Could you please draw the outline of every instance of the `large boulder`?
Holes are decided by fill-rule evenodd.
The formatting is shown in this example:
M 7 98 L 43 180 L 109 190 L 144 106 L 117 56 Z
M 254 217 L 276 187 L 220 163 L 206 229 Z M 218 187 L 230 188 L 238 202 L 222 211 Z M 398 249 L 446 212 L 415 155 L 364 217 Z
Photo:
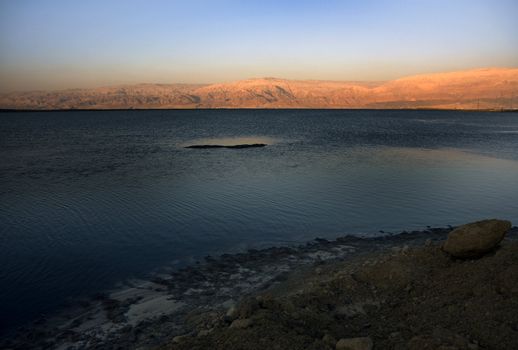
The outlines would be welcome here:
M 459 227 L 450 232 L 446 241 L 442 248 L 446 252 L 455 257 L 462 258 L 474 258 L 479 257 L 495 248 L 505 236 L 506 232 L 510 230 L 511 226 L 511 222 L 505 220 L 489 219 L 467 224 Z

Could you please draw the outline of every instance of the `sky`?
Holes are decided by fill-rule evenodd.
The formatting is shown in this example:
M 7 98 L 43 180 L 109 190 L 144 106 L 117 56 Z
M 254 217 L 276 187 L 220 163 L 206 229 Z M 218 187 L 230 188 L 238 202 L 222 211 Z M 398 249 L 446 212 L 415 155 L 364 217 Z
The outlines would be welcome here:
M 386 80 L 414 74 L 485 67 L 518 67 L 518 1 L 514 0 L 295 0 L 191 0 L 185 1 L 161 0 L 0 0 L 0 92 L 12 91 L 93 87 L 129 83 L 208 83 L 230 81 L 255 77 L 277 77 L 291 79 L 356 80 Z

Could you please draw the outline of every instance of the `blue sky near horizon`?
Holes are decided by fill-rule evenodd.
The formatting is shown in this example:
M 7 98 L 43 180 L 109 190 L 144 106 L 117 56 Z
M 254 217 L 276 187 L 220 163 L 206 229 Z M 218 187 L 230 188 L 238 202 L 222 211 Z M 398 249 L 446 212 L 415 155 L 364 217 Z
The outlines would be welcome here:
M 123 83 L 148 82 L 218 82 L 261 76 L 275 76 L 294 79 L 357 80 L 387 80 L 411 74 L 494 66 L 518 66 L 518 0 L 444 0 L 282 1 L 193 0 L 189 1 L 143 0 L 126 1 L 0 0 L 0 91 L 96 86 Z

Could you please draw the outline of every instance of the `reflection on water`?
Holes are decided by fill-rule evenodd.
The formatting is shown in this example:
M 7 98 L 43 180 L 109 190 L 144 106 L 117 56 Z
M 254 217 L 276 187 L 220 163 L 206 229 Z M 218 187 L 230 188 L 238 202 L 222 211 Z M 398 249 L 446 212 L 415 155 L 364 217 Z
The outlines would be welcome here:
M 330 238 L 347 233 L 377 235 L 379 230 L 390 231 L 457 224 L 487 217 L 498 217 L 518 222 L 518 140 L 515 134 L 494 132 L 518 126 L 518 114 L 492 113 L 401 111 L 216 111 L 141 111 L 30 113 L 1 113 L 0 137 L 0 318 L 11 325 L 52 309 L 68 297 L 92 293 L 129 277 L 139 276 L 172 261 L 185 262 L 204 255 L 289 242 L 302 242 L 318 236 Z M 193 152 L 182 147 L 194 143 L 230 145 L 236 144 L 265 143 L 274 147 L 218 152 L 209 151 Z
M 486 156 L 480 154 L 458 149 L 450 148 L 427 149 L 421 148 L 407 148 L 386 147 L 375 150 L 379 157 L 391 162 L 425 162 L 430 166 L 438 163 L 457 162 L 464 162 L 463 166 L 470 164 L 481 167 L 495 167 L 495 169 L 503 167 L 514 167 L 517 171 L 518 164 L 518 160 L 509 160 Z

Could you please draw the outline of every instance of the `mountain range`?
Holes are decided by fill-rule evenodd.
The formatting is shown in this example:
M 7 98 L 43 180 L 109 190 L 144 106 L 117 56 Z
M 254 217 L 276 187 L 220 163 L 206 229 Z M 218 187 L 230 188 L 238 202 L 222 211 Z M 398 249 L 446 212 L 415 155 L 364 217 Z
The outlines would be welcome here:
M 273 78 L 257 78 L 217 84 L 146 84 L 124 85 L 85 89 L 72 89 L 52 91 L 15 92 L 0 94 L 0 109 L 26 109 L 43 110 L 66 109 L 165 109 L 178 108 L 182 109 L 209 108 L 351 108 L 374 109 L 480 109 L 488 110 L 518 109 L 518 68 L 484 68 L 452 72 L 416 75 L 390 81 L 368 82 L 344 81 L 292 80 Z

